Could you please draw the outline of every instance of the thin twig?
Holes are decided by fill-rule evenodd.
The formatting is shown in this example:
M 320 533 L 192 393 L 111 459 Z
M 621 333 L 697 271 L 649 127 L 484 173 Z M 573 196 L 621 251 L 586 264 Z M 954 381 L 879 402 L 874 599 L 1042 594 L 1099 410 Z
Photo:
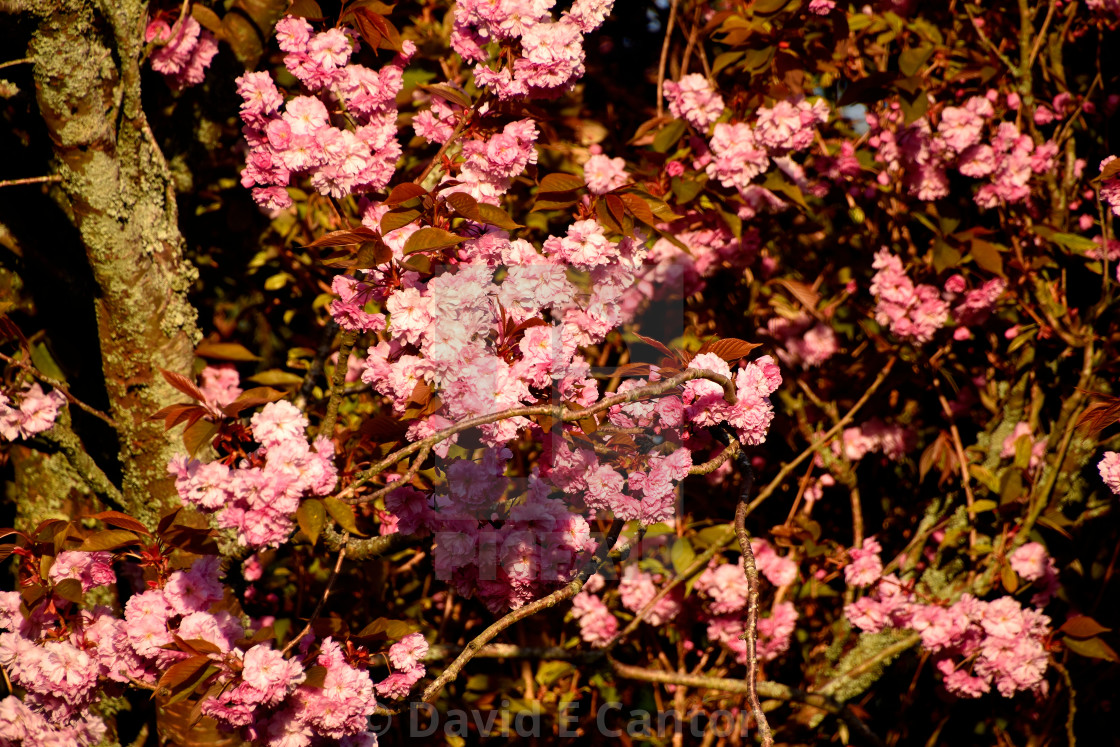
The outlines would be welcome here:
M 414 184 L 421 185 L 435 167 L 439 164 L 440 160 L 463 131 L 478 109 L 483 100 L 481 97 L 471 108 L 463 112 L 452 133 L 429 162 L 420 175 L 413 180 Z
M 975 519 L 974 498 L 970 482 L 969 462 L 965 452 L 959 430 L 953 417 L 952 410 L 946 398 L 940 389 L 940 380 L 934 382 L 938 390 L 938 398 L 946 418 L 949 420 L 950 432 L 961 471 L 961 481 L 966 497 L 967 509 L 970 519 Z M 977 536 L 974 522 L 970 523 L 969 545 L 970 553 L 975 547 Z
M 1018 68 L 1011 61 L 989 38 L 977 21 L 977 19 L 973 12 L 966 3 L 963 7 L 980 39 L 983 44 L 1012 72 L 1017 74 Z
M 609 560 L 610 552 L 624 525 L 623 521 L 616 519 L 605 537 L 590 560 L 569 583 L 552 593 L 510 612 L 492 624 L 472 640 L 467 645 L 455 660 L 424 690 L 422 697 L 423 702 L 433 703 L 446 685 L 457 677 L 463 668 L 477 653 L 486 644 L 500 633 L 519 621 L 531 616 L 537 612 L 554 606 L 558 603 L 575 596 L 583 587 L 587 579 Z
M 838 717 L 870 744 L 879 747 L 883 743 L 855 713 L 850 707 L 837 701 L 833 698 L 816 692 L 808 692 L 795 688 L 791 688 L 776 682 L 764 681 L 757 684 L 757 691 L 767 698 L 802 703 L 825 711 Z M 748 692 L 746 683 L 738 680 L 683 673 L 655 670 L 624 664 L 608 656 L 608 662 L 615 673 L 624 678 L 653 683 L 683 686 L 744 694 Z
M 671 42 L 671 37 L 676 18 L 679 0 L 671 0 L 670 10 L 659 60 L 657 86 L 657 117 L 663 116 L 664 110 L 664 101 L 663 90 L 664 84 L 666 63 Z
M 0 63 L 0 69 L 12 66 L 23 64 L 34 63 L 34 58 L 30 57 L 26 57 L 21 59 L 11 60 L 6 62 Z
M 62 181 L 62 177 L 56 174 L 46 176 L 21 178 L 8 180 L 4 180 L 0 181 L 0 188 L 4 187 L 44 183 L 57 183 Z
M 343 543 L 338 553 L 337 559 L 328 579 L 323 593 L 303 630 L 286 645 L 281 653 L 286 656 L 299 641 L 312 630 L 313 623 L 318 617 L 325 605 L 334 584 L 340 572 L 347 550 L 345 543 Z M 349 536 L 344 532 L 343 537 Z
M 101 411 L 86 404 L 73 395 L 66 386 L 60 381 L 42 373 L 34 366 L 24 361 L 19 360 L 0 352 L 0 360 L 19 367 L 29 372 L 33 377 L 57 390 L 65 396 L 68 401 L 84 411 L 99 418 L 115 429 L 119 428 L 116 421 Z
M 812 444 L 791 461 L 783 465 L 775 477 L 765 487 L 760 490 L 758 496 L 749 504 L 748 513 L 750 513 L 769 497 L 799 465 L 829 443 L 833 437 L 839 433 L 853 420 L 855 415 L 870 399 L 886 379 L 898 358 L 891 356 L 876 378 L 864 393 L 841 419 L 819 439 Z
M 740 545 L 748 588 L 746 631 L 740 636 L 746 643 L 747 689 L 748 701 L 755 718 L 762 741 L 763 747 L 773 747 L 773 737 L 769 724 L 759 702 L 757 687 L 758 666 L 757 653 L 757 627 L 759 611 L 759 580 L 757 567 L 746 522 L 749 509 L 749 501 L 754 479 L 753 470 L 745 453 L 740 449 L 736 457 L 736 462 L 741 472 L 743 485 L 735 514 L 734 529 Z M 729 428 L 714 429 L 715 436 L 727 444 L 736 438 Z

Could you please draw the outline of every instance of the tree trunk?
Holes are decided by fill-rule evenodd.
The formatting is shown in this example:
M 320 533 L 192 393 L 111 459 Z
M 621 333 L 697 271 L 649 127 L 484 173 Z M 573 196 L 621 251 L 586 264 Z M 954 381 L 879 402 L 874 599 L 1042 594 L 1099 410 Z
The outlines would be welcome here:
M 64 206 L 79 231 L 97 288 L 96 310 L 102 367 L 112 416 L 117 422 L 124 508 L 149 524 L 177 499 L 166 465 L 178 449 L 176 439 L 164 432 L 163 423 L 148 419 L 156 410 L 182 398 L 159 374 L 161 368 L 189 375 L 198 334 L 195 311 L 185 296 L 198 271 L 182 258 L 183 241 L 177 225 L 177 209 L 168 169 L 141 108 L 139 67 L 147 12 L 146 4 L 135 0 L 64 0 L 60 2 L 7 2 L 4 9 L 37 13 L 41 19 L 31 44 L 38 105 L 53 143 Z

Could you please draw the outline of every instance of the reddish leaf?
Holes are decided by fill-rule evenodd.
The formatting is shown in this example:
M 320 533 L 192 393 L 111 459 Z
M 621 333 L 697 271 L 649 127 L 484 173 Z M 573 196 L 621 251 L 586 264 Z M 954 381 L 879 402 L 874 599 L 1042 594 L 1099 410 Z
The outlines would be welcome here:
M 511 218 L 507 212 L 498 207 L 483 203 L 477 206 L 478 221 L 510 231 L 523 227 L 523 225 L 516 222 Z
M 404 182 L 393 187 L 385 201 L 387 205 L 395 206 L 415 198 L 426 196 L 430 193 L 420 185 L 410 182 Z
M 169 667 L 160 678 L 158 682 L 158 687 L 172 690 L 190 680 L 197 675 L 210 664 L 210 659 L 206 656 L 198 655 L 177 662 Z
M 625 228 L 626 218 L 626 208 L 625 204 L 618 196 L 609 194 L 604 197 L 608 210 L 612 217 L 619 227 Z
M 123 513 L 110 510 L 92 514 L 90 518 L 99 520 L 109 525 L 144 534 L 150 534 L 147 528 L 139 521 Z
M 632 215 L 638 220 L 652 227 L 656 226 L 660 222 L 647 202 L 642 198 L 632 194 L 624 194 L 619 196 L 628 211 Z
M 0 545 L 0 561 L 6 560 L 18 545 L 15 543 L 5 543 Z
M 820 300 L 820 295 L 807 284 L 799 281 L 786 279 L 781 279 L 774 281 L 785 287 L 809 312 L 815 312 L 817 306 Z
M 409 634 L 418 630 L 418 626 L 414 623 L 406 621 L 383 618 L 378 618 L 363 628 L 355 637 L 370 639 L 383 639 L 398 640 Z
M 211 413 L 206 407 L 200 405 L 176 404 L 162 409 L 153 415 L 151 419 L 165 418 L 165 430 L 169 430 L 179 424 L 185 422 L 191 425 Z
M 1104 429 L 1120 421 L 1120 397 L 1115 397 L 1094 393 L 1094 400 L 1079 417 L 1076 427 L 1082 430 L 1089 438 L 1094 438 Z
M 306 248 L 326 247 L 359 244 L 381 238 L 377 233 L 363 226 L 358 226 L 348 230 L 341 230 L 330 232 L 316 240 L 306 245 Z
M 432 84 L 421 86 L 424 90 L 464 109 L 468 109 L 473 105 L 470 96 L 456 88 L 446 84 Z
M 223 408 L 223 412 L 230 417 L 235 417 L 243 410 L 283 399 L 289 393 L 268 387 L 255 387 L 245 391 L 231 403 Z
M 761 344 L 751 343 L 735 338 L 726 338 L 707 342 L 697 351 L 696 355 L 709 353 L 714 354 L 729 362 L 734 362 L 748 355 Z
M 446 196 L 446 203 L 452 207 L 458 214 L 470 220 L 477 222 L 481 222 L 479 215 L 479 204 L 471 195 L 461 192 L 455 192 Z
M 1104 633 L 1111 632 L 1111 629 L 1105 627 L 1089 616 L 1081 615 L 1076 615 L 1069 618 L 1059 629 L 1062 632 L 1075 638 L 1084 639 L 1090 638 Z
M 325 666 L 318 665 L 307 668 L 305 678 L 302 685 L 307 687 L 319 689 L 323 688 L 328 670 Z
M 204 394 L 199 390 L 197 386 L 183 375 L 170 371 L 164 369 L 160 369 L 161 374 L 169 384 L 179 391 L 195 400 L 202 402 L 206 399 Z
M 293 0 L 287 11 L 287 15 L 306 18 L 312 21 L 321 21 L 325 19 L 322 11 L 318 4 L 313 0 Z

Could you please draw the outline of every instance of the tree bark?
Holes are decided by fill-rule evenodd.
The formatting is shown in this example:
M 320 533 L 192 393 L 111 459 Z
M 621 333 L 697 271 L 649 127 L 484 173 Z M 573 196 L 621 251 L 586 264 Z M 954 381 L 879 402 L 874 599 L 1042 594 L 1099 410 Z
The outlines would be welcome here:
M 57 0 L 53 2 L 6 3 L 6 10 L 35 12 L 41 18 L 31 44 L 38 104 L 53 145 L 63 204 L 78 229 L 97 287 L 96 311 L 102 368 L 112 416 L 117 422 L 124 508 L 148 524 L 178 500 L 166 465 L 180 446 L 150 414 L 182 397 L 159 374 L 161 368 L 189 375 L 197 339 L 196 312 L 185 296 L 198 271 L 183 259 L 175 198 L 167 165 L 152 135 L 141 106 L 140 65 L 148 4 L 135 0 Z

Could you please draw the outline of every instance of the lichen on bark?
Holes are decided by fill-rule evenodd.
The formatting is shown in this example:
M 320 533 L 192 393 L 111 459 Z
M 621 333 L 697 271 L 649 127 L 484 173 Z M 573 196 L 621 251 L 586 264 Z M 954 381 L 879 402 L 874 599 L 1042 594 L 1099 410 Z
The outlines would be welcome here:
M 9 3 L 7 8 L 39 14 L 39 24 L 31 44 L 38 105 L 53 142 L 57 173 L 62 177 L 59 194 L 78 229 L 98 290 L 96 310 L 103 371 L 112 415 L 118 424 L 124 507 L 148 523 L 178 500 L 165 466 L 179 448 L 160 422 L 149 420 L 152 413 L 179 398 L 159 373 L 161 368 L 189 375 L 197 339 L 196 312 L 185 297 L 198 272 L 185 260 L 171 176 L 141 108 L 139 67 L 148 4 L 134 0 L 110 1 L 66 0 L 53 3 Z

